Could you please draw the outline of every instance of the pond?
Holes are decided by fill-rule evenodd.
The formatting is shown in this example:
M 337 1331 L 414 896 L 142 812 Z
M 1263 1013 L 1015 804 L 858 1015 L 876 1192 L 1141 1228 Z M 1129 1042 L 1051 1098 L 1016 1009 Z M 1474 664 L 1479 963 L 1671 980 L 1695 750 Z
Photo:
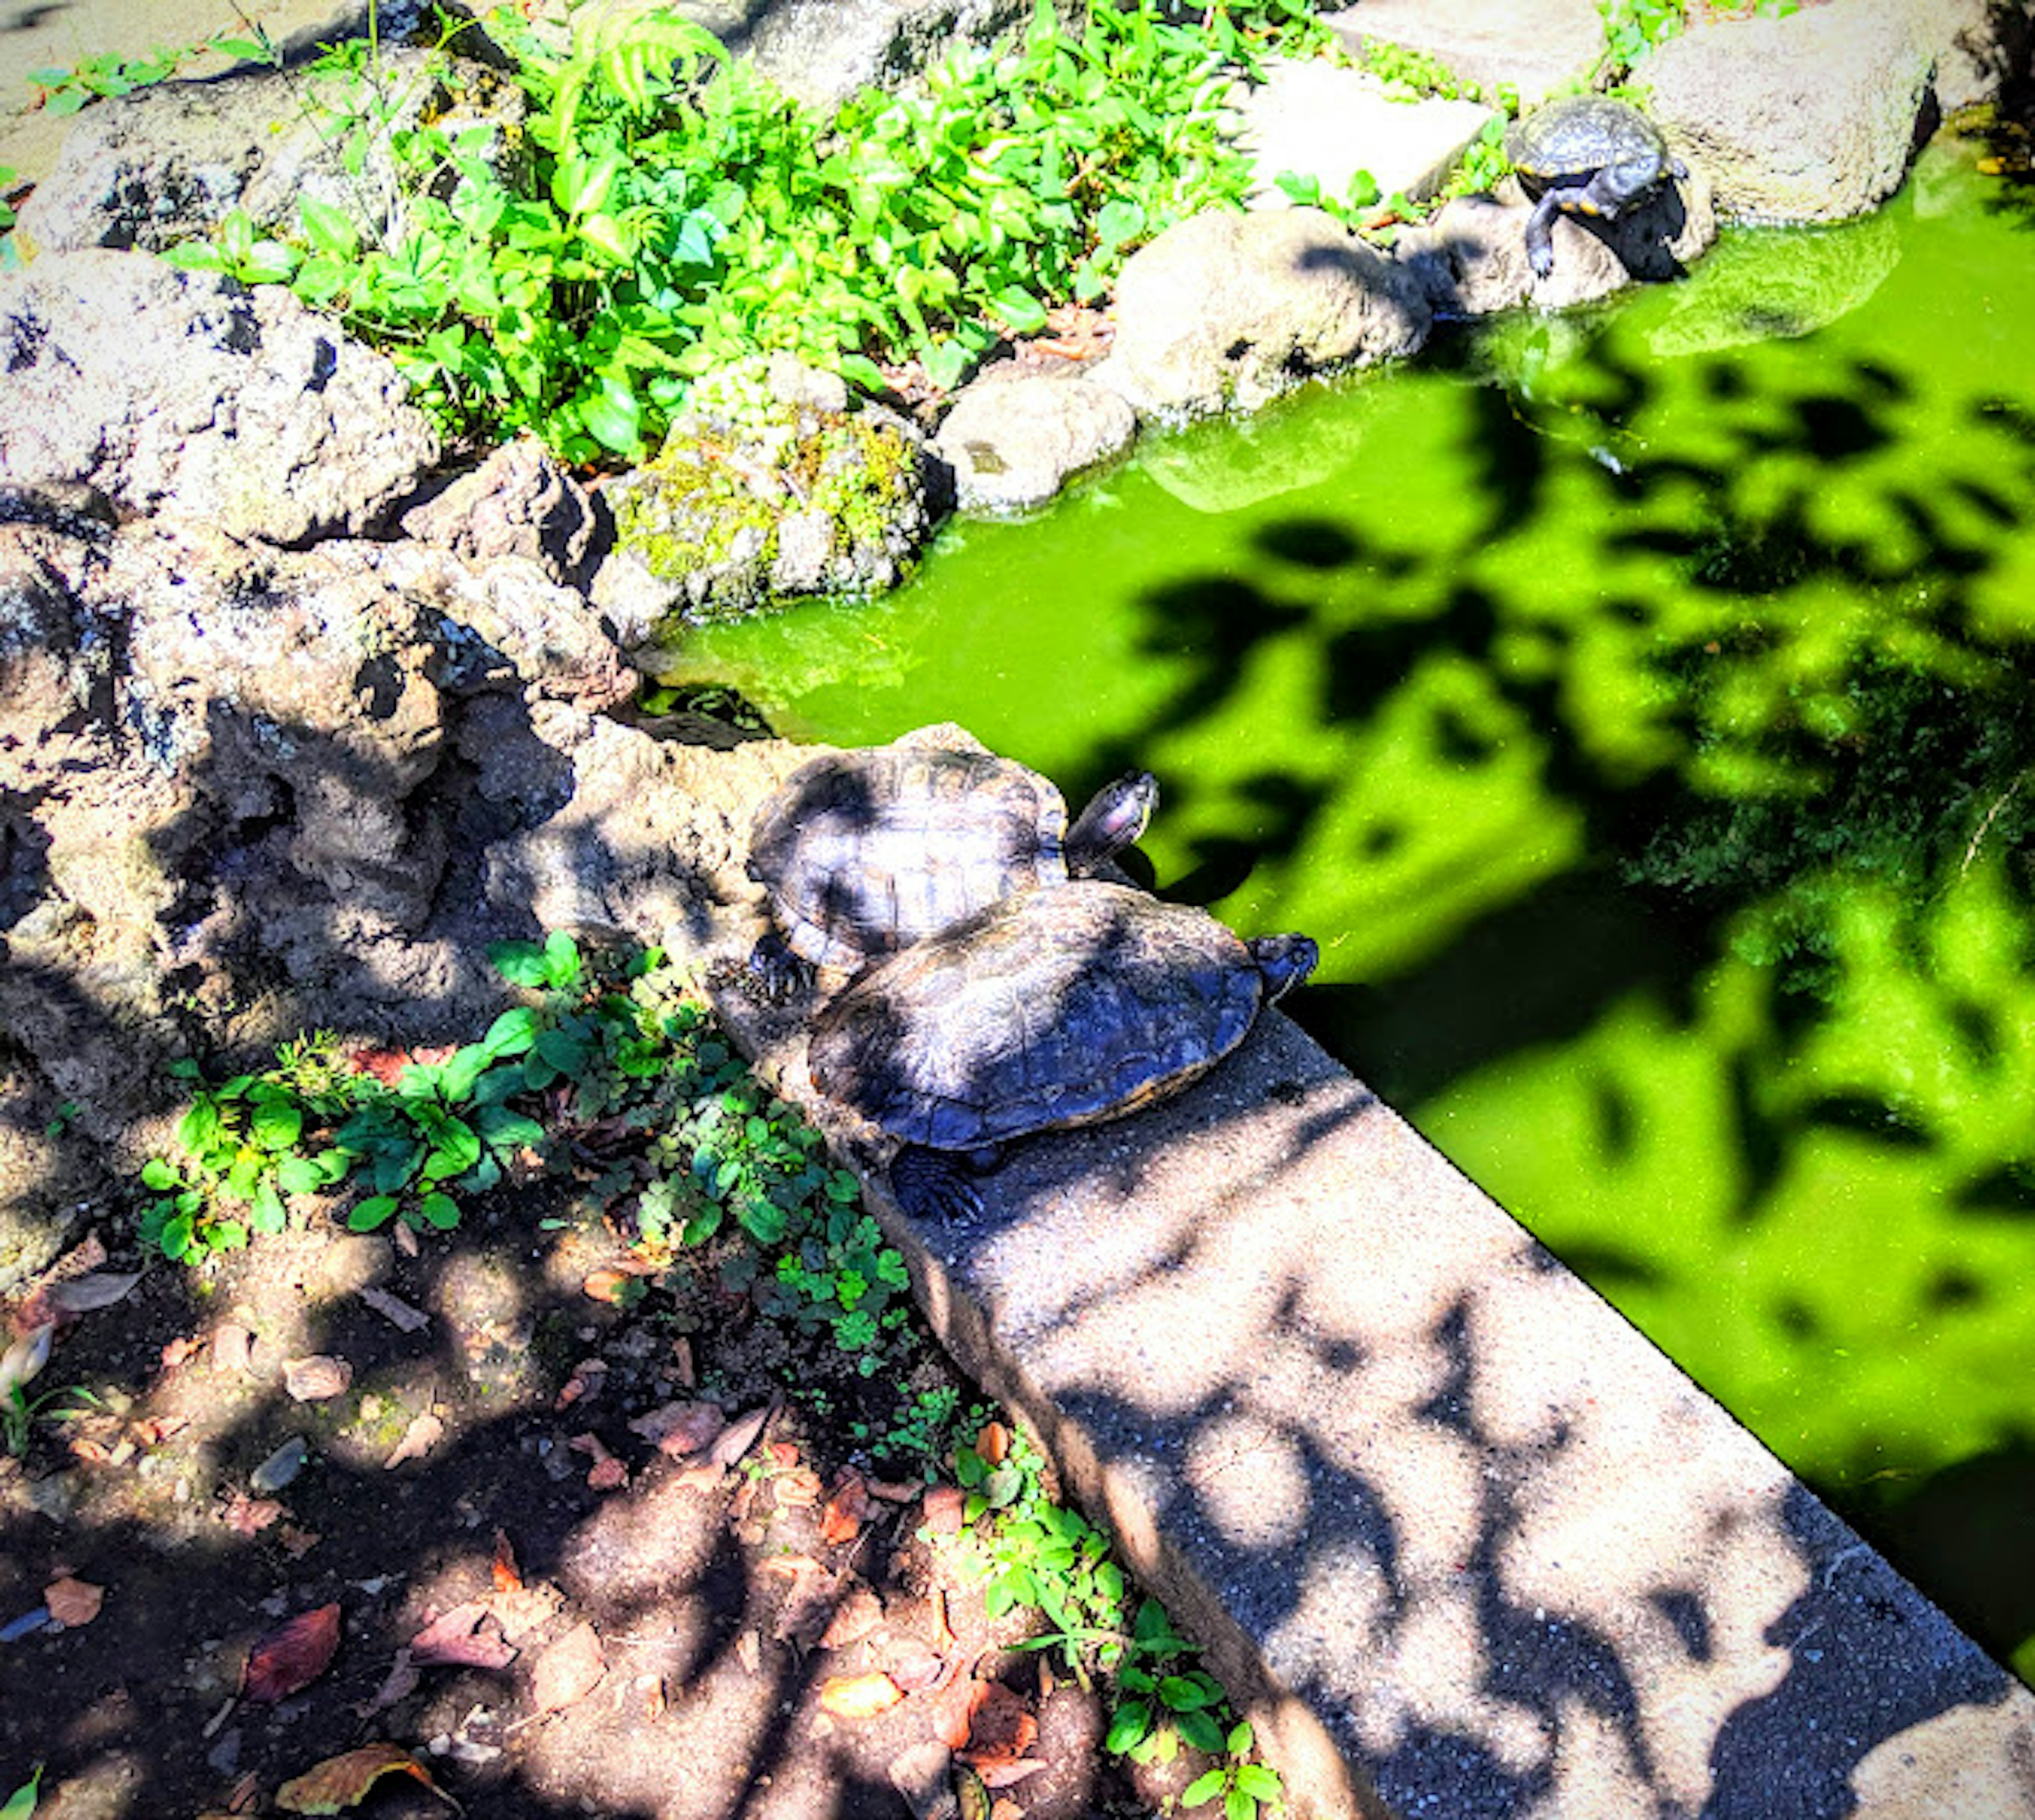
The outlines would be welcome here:
M 1957 144 L 1936 145 L 1885 212 L 1841 228 L 1729 233 L 1687 281 L 1562 318 L 1520 315 L 1451 333 L 1411 366 L 1315 388 L 1255 418 L 1147 438 L 1133 458 L 1029 521 L 950 526 L 916 582 L 894 596 L 687 634 L 675 679 L 730 684 L 788 736 L 859 744 L 946 718 L 1054 776 L 1074 801 L 1130 764 L 1153 768 L 1165 795 L 1142 850 L 1164 893 L 1208 904 L 1247 934 L 1296 927 L 1322 941 L 1322 972 L 1288 1004 L 1312 1032 L 1675 1358 L 2003 1660 L 2035 1668 L 2035 212 Z

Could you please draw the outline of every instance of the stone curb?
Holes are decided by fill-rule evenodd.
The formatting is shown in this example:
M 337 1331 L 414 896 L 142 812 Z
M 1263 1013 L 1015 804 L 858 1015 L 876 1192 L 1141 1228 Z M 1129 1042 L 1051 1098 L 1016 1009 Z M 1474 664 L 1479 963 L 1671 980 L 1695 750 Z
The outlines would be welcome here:
M 2035 1816 L 2035 1702 L 1646 1339 L 1282 1015 L 1268 1015 L 1243 1049 L 1185 1095 L 1127 1120 L 1025 1145 L 987 1186 L 982 1219 L 935 1232 L 914 1227 L 889 1197 L 868 1134 L 811 1096 L 797 1021 L 726 994 L 720 1008 L 744 1048 L 781 1074 L 859 1170 L 937 1332 L 963 1366 L 1033 1425 L 1082 1506 L 1113 1529 L 1131 1566 L 1199 1641 L 1285 1780 L 1296 1815 L 1759 1820 L 1857 1813 L 1879 1820 L 2029 1820 Z

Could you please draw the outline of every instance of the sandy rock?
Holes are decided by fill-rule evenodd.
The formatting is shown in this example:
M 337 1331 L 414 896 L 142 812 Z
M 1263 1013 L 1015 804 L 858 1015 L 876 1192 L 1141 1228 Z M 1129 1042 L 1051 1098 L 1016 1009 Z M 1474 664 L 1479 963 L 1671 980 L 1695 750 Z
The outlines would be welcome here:
M 1353 54 L 1371 43 L 1400 45 L 1435 56 L 1455 76 L 1489 89 L 1507 84 L 1515 89 L 1522 104 L 1531 107 L 1558 88 L 1585 87 L 1606 44 L 1604 18 L 1593 0 L 1453 0 L 1445 6 L 1429 0 L 1366 0 L 1332 16 L 1326 22 Z
M 991 511 L 1023 510 L 1051 498 L 1070 476 L 1109 458 L 1127 446 L 1136 434 L 1136 413 L 1122 397 L 1081 374 L 1006 374 L 992 368 L 959 395 L 934 438 L 934 449 L 954 470 L 957 502 L 961 509 Z
M 404 401 L 406 386 L 389 361 L 352 343 L 283 290 L 265 286 L 250 294 L 215 276 L 185 273 L 141 254 L 92 250 L 47 255 L 0 280 L 0 361 L 9 378 L 0 393 L 0 484 L 33 493 L 87 487 L 119 510 L 283 545 L 366 529 L 375 523 L 437 458 L 438 438 L 424 417 Z
M 1175 226 L 1131 257 L 1118 281 L 1118 330 L 1111 355 L 1095 369 L 1094 378 L 1121 394 L 1143 416 L 1188 416 L 1229 408 L 1251 409 L 1314 374 L 1410 354 L 1424 342 L 1431 318 L 1426 299 L 1405 273 L 1318 209 L 1239 215 L 1210 210 Z
M 367 223 L 371 236 L 393 243 L 402 237 L 401 183 L 390 146 L 393 134 L 414 130 L 424 120 L 453 136 L 483 125 L 492 133 L 493 161 L 504 166 L 525 107 L 522 91 L 480 66 L 401 47 L 384 52 L 373 77 L 301 70 L 284 75 L 247 70 L 223 80 L 167 82 L 97 103 L 81 113 L 66 133 L 55 168 L 21 210 L 21 232 L 42 254 L 97 247 L 160 252 L 185 240 L 204 239 L 232 209 L 243 209 L 258 229 L 296 228 L 299 199 L 308 196 Z M 347 153 L 357 133 L 366 152 L 356 171 L 348 168 Z
M 1293 205 L 1276 181 L 1284 171 L 1315 177 L 1324 197 L 1344 200 L 1356 174 L 1367 171 L 1381 197 L 1399 194 L 1419 201 L 1432 195 L 1497 110 L 1464 100 L 1400 98 L 1373 75 L 1324 62 L 1277 59 L 1261 86 L 1237 85 L 1232 93 L 1238 147 L 1253 159 L 1256 175 L 1250 206 L 1277 209 Z
M 539 565 L 554 583 L 569 584 L 577 579 L 596 528 L 594 509 L 588 494 L 543 446 L 524 437 L 494 450 L 476 470 L 457 479 L 435 498 L 404 515 L 403 529 L 419 542 L 442 547 L 478 569 L 502 556 L 518 558 Z
M 1711 179 L 1719 213 L 1735 220 L 1808 221 L 1845 220 L 1872 209 L 1898 187 L 1907 169 L 1933 57 L 1905 0 L 1836 0 L 1785 17 L 1714 20 L 1663 43 L 1634 66 L 1634 80 L 1651 88 L 1649 111 L 1679 155 Z

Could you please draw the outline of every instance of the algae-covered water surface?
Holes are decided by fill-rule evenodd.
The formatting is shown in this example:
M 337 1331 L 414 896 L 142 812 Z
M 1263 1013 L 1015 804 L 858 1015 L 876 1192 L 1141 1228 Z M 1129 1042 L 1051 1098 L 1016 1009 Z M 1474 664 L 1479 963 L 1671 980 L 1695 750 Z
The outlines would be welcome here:
M 1206 903 L 1243 931 L 1307 930 L 1326 957 L 1295 1014 L 2005 1657 L 2035 1664 L 2035 216 L 1955 146 L 1935 149 L 1882 215 L 1840 228 L 1730 235 L 1688 280 L 1579 317 L 1518 316 L 1444 337 L 1412 366 L 1312 389 L 1258 417 L 1160 437 L 1029 523 L 957 525 L 902 593 L 690 635 L 677 673 L 732 684 L 788 735 L 859 743 L 948 717 L 1055 777 L 1075 800 L 1132 762 L 1159 773 L 1165 800 L 1143 848 L 1165 894 Z

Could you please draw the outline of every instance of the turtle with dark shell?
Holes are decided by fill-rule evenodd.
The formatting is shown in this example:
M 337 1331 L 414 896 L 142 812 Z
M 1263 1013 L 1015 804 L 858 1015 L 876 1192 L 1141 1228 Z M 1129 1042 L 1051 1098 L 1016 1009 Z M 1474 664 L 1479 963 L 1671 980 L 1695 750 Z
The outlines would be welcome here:
M 1686 179 L 1687 169 L 1671 152 L 1658 130 L 1638 107 L 1611 96 L 1587 95 L 1551 101 L 1518 121 L 1507 135 L 1506 152 L 1527 192 L 1537 201 L 1524 233 L 1527 258 L 1536 276 L 1544 279 L 1553 269 L 1552 225 L 1558 212 L 1614 221 L 1626 210 L 1648 198 L 1668 176 Z
M 1245 941 L 1207 912 L 1104 881 L 1087 880 L 1005 898 L 867 970 L 819 1013 L 811 1033 L 808 1060 L 814 1086 L 903 1142 L 890 1172 L 899 1204 L 917 1218 L 952 1218 L 980 1210 L 972 1177 L 995 1166 L 1005 1144 L 1033 1134 L 1116 1119 L 1179 1091 L 1236 1048 L 1263 1010 L 1313 971 L 1318 950 L 1309 937 L 1287 934 Z
M 922 939 L 999 898 L 1088 874 L 1139 838 L 1158 799 L 1156 781 L 1148 772 L 1130 772 L 1100 792 L 1070 829 L 1065 800 L 1051 781 L 1018 762 L 979 750 L 900 745 L 829 753 L 802 765 L 759 809 L 752 823 L 749 873 L 769 893 L 773 927 L 755 946 L 749 962 L 751 987 L 765 998 L 782 999 L 810 983 L 814 968 L 853 969 Z

